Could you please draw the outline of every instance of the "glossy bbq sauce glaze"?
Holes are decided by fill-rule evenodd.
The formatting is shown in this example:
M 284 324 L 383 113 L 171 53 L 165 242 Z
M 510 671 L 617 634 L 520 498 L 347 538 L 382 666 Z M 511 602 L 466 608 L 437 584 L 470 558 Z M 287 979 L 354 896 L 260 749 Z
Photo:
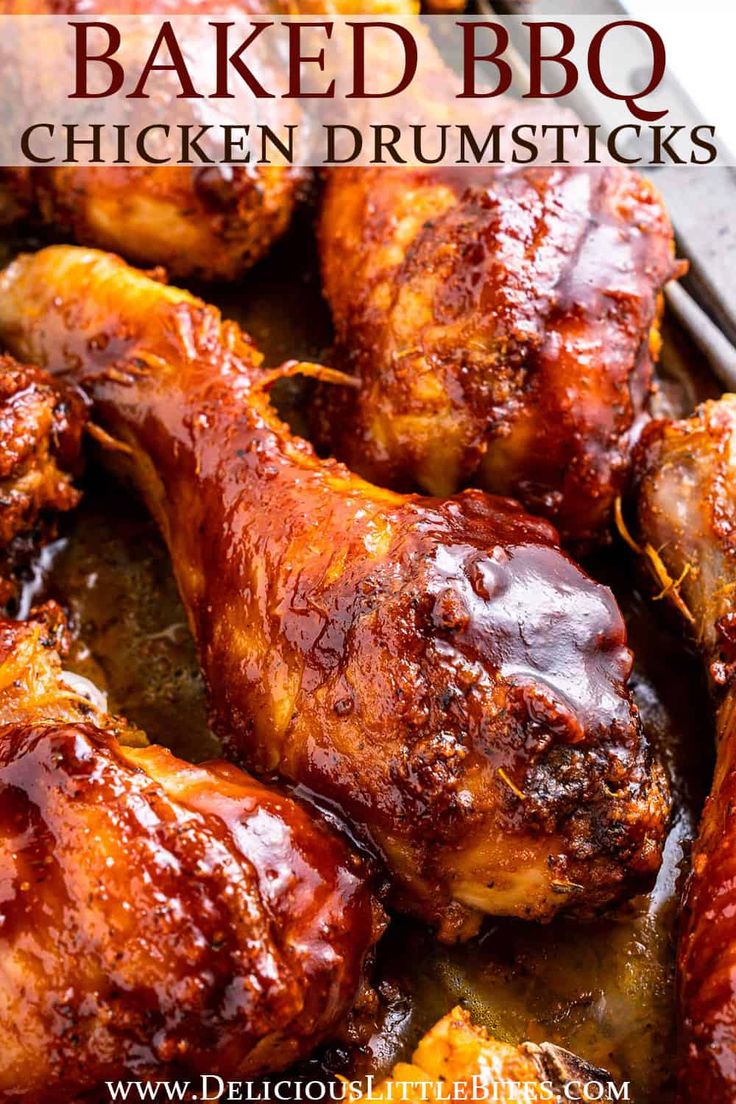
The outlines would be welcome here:
M 396 175 L 377 169 L 347 169 L 327 181 L 320 225 L 321 258 L 325 292 L 335 318 L 338 364 L 361 381 L 360 388 L 322 389 L 315 430 L 357 470 L 378 482 L 442 495 L 469 484 L 519 498 L 531 511 L 550 518 L 568 541 L 585 548 L 607 533 L 616 496 L 626 488 L 631 438 L 636 434 L 650 392 L 659 343 L 657 325 L 663 284 L 682 271 L 674 257 L 672 231 L 664 206 L 652 186 L 619 166 L 600 168 L 509 166 L 499 168 L 408 169 Z
M 627 619 L 630 642 L 637 657 L 632 683 L 648 732 L 667 760 L 678 807 L 655 890 L 586 925 L 564 919 L 544 926 L 509 920 L 487 922 L 480 937 L 461 948 L 440 947 L 418 923 L 394 921 L 380 951 L 378 974 L 383 1003 L 374 1033 L 357 1048 L 331 1049 L 307 1068 L 351 1073 L 380 1072 L 409 1052 L 419 1035 L 460 999 L 468 1005 L 475 1019 L 506 1040 L 548 1040 L 566 1046 L 632 1083 L 632 1097 L 642 1104 L 669 1100 L 672 1090 L 672 935 L 684 854 L 709 770 L 697 758 L 689 718 L 707 713 L 707 700 L 701 686 L 699 664 L 684 653 L 679 635 L 666 631 L 631 584 L 631 573 L 619 550 L 594 566 L 592 572 L 611 584 Z M 108 690 L 111 706 L 145 729 L 152 740 L 172 744 L 180 755 L 196 760 L 210 757 L 218 746 L 208 729 L 201 677 L 165 550 L 152 523 L 130 496 L 103 478 L 89 478 L 88 494 L 46 562 L 48 569 L 27 581 L 25 605 L 48 595 L 61 599 L 71 610 L 79 636 L 69 665 Z M 548 681 L 549 699 L 523 700 L 524 672 L 530 661 L 537 672 L 545 672 L 545 647 L 556 650 L 555 610 L 546 611 L 547 624 L 534 625 L 535 656 L 527 655 L 524 627 L 515 616 L 518 577 L 508 580 L 505 556 L 477 571 L 470 564 L 462 606 L 443 596 L 442 574 L 453 567 L 439 559 L 433 566 L 437 587 L 434 613 L 452 625 L 456 645 L 461 651 L 464 634 L 485 630 L 475 617 L 465 617 L 476 592 L 494 591 L 503 616 L 495 621 L 500 650 L 519 687 L 524 709 L 557 716 L 560 742 L 574 747 L 577 727 L 564 709 L 565 681 L 588 680 L 592 695 L 599 691 L 595 670 L 571 648 L 569 664 L 553 663 L 563 682 Z M 273 364 L 289 356 L 320 359 L 330 339 L 310 257 L 298 271 L 287 249 L 274 255 L 244 288 L 228 288 L 217 301 L 227 316 L 237 316 Z M 544 548 L 522 548 L 524 586 L 533 586 Z M 291 420 L 302 426 L 298 389 L 279 396 Z M 582 614 L 611 624 L 610 612 L 593 605 Z M 621 678 L 627 674 L 628 652 L 621 648 Z M 621 639 L 606 642 L 615 650 Z M 564 601 L 564 578 L 558 585 Z

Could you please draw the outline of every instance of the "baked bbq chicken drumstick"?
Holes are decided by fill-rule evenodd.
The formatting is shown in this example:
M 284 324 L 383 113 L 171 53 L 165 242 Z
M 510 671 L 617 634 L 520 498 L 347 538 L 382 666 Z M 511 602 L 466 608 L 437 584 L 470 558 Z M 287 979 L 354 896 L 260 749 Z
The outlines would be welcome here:
M 287 229 L 306 182 L 303 171 L 266 165 L 252 172 L 215 166 L 192 167 L 138 166 L 119 167 L 61 166 L 32 170 L 0 169 L 0 226 L 15 223 L 20 217 L 37 221 L 70 239 L 118 250 L 141 264 L 164 264 L 176 276 L 232 281 L 258 261 Z
M 398 494 L 369 485 L 334 461 L 321 462 L 307 442 L 292 436 L 269 404 L 267 389 L 276 374 L 262 371 L 260 354 L 240 330 L 192 295 L 149 278 L 110 255 L 73 247 L 54 247 L 17 259 L 0 278 L 0 341 L 84 386 L 94 404 L 94 415 L 120 443 L 109 455 L 127 466 L 166 538 L 208 683 L 214 724 L 231 752 L 261 773 L 277 771 L 337 809 L 383 857 L 392 876 L 395 903 L 437 925 L 445 939 L 470 935 L 484 912 L 548 919 L 563 908 L 585 915 L 618 897 L 657 870 L 668 811 L 667 787 L 626 687 L 631 664 L 622 619 L 609 590 L 595 583 L 560 550 L 552 526 L 524 514 L 515 502 L 471 491 L 445 501 Z
M 340 1028 L 361 987 L 364 965 L 383 920 L 355 857 L 336 835 L 301 805 L 262 786 L 234 766 L 219 762 L 194 766 L 144 742 L 141 735 L 84 700 L 65 682 L 50 626 L 0 620 L 0 1055 L 0 1099 L 39 1104 L 71 1101 L 120 1077 L 163 1080 L 215 1071 L 226 1078 L 242 1078 L 285 1067 Z
M 684 1104 L 736 1102 L 736 680 L 736 396 L 704 404 L 691 419 L 673 423 L 652 423 L 642 439 L 639 509 L 640 528 L 647 543 L 646 552 L 665 591 L 671 596 L 703 651 L 717 705 L 717 760 L 714 780 L 695 845 L 682 918 L 678 958 L 682 1042 L 681 1099 Z
M 234 279 L 256 262 L 287 229 L 305 182 L 305 172 L 290 167 L 272 166 L 223 167 L 206 165 L 194 168 L 183 166 L 70 166 L 0 170 L 0 224 L 12 224 L 22 217 L 39 221 L 71 239 L 117 250 L 142 264 L 164 264 L 173 274 L 210 279 Z M 0 0 L 2 14 L 60 15 L 65 14 L 207 13 L 222 8 L 203 0 L 74 0 Z M 250 5 L 256 12 L 284 7 L 277 1 L 254 3 Z M 239 0 L 234 11 L 248 11 L 250 0 Z
M 360 388 L 323 388 L 318 432 L 354 470 L 382 484 L 445 495 L 469 484 L 520 498 L 527 507 L 552 519 L 565 540 L 585 545 L 607 534 L 614 501 L 628 478 L 632 441 L 646 412 L 659 343 L 657 324 L 662 286 L 677 273 L 670 221 L 656 190 L 634 173 L 616 166 L 587 169 L 534 167 L 521 170 L 342 169 L 327 176 L 319 230 L 324 287 L 336 328 L 336 365 L 358 378 Z
M 225 166 L 215 164 L 199 166 L 64 166 L 35 169 L 0 169 L 0 225 L 9 225 L 21 219 L 35 219 L 71 240 L 119 252 L 138 264 L 164 265 L 173 276 L 220 280 L 234 280 L 260 259 L 286 230 L 309 182 L 309 172 L 292 166 L 269 165 Z M 263 15 L 322 14 L 350 15 L 356 13 L 411 15 L 418 11 L 417 0 L 230 0 L 225 5 L 207 0 L 0 0 L 0 14 L 203 14 Z

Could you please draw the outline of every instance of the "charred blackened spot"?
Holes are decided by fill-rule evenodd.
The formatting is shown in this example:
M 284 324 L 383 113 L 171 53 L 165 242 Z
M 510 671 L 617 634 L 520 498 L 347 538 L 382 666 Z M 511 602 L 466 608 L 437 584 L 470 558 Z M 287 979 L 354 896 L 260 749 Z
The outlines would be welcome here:
M 353 697 L 347 696 L 337 700 L 334 704 L 334 712 L 340 717 L 348 716 L 353 711 L 354 705 Z
M 438 701 L 438 706 L 443 712 L 447 712 L 453 702 L 457 698 L 457 693 L 452 688 L 446 687 L 439 696 Z
M 110 340 L 109 334 L 103 331 L 90 337 L 88 343 L 88 347 L 92 352 L 97 351 L 103 351 L 108 347 Z
M 724 686 L 731 682 L 736 671 L 736 613 L 730 612 L 720 617 L 716 622 L 716 634 L 720 651 L 720 657 L 712 663 L 710 669 L 712 678 L 717 685 Z
M 204 203 L 218 210 L 230 210 L 237 206 L 238 198 L 237 189 L 234 185 L 233 169 L 228 166 L 206 166 L 193 169 L 193 176 L 195 192 Z

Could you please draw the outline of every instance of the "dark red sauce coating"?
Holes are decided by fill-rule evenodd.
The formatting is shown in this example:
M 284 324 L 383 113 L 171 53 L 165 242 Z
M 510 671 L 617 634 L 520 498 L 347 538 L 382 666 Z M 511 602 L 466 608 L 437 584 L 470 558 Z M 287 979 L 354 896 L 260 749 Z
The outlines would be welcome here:
M 333 833 L 295 802 L 270 791 L 234 767 L 220 762 L 191 767 L 160 748 L 125 748 L 93 724 L 51 724 L 4 725 L 0 731 L 0 997 L 0 1100 L 65 1101 L 117 1078 L 164 1079 L 213 1072 L 236 1079 L 283 1067 L 309 1053 L 322 1038 L 338 1031 L 360 987 L 364 962 L 380 928 L 380 917 L 357 861 Z
M 328 800 L 383 857 L 393 879 L 395 903 L 437 924 L 447 939 L 471 933 L 481 910 L 547 918 L 563 907 L 589 914 L 656 870 L 668 808 L 664 778 L 651 755 L 626 686 L 631 661 L 622 620 L 610 592 L 586 576 L 557 546 L 553 527 L 523 513 L 514 502 L 471 491 L 447 500 L 403 496 L 368 485 L 337 463 L 320 461 L 306 442 L 291 436 L 269 404 L 258 354 L 237 328 L 185 293 L 165 288 L 108 256 L 63 247 L 17 261 L 1 280 L 0 337 L 74 379 L 90 393 L 98 416 L 128 451 L 111 452 L 130 470 L 164 533 L 198 645 L 215 721 L 229 751 L 261 772 L 275 771 Z
M 647 407 L 658 344 L 656 326 L 661 288 L 677 272 L 669 217 L 652 186 L 621 167 L 507 167 L 470 169 L 346 169 L 328 175 L 320 222 L 323 280 L 337 331 L 337 365 L 360 379 L 361 388 L 325 387 L 318 429 L 354 469 L 381 483 L 445 494 L 469 483 L 519 497 L 528 507 L 553 519 L 565 538 L 582 545 L 606 536 L 614 500 L 626 485 L 632 444 Z M 517 106 L 504 109 L 512 122 Z

